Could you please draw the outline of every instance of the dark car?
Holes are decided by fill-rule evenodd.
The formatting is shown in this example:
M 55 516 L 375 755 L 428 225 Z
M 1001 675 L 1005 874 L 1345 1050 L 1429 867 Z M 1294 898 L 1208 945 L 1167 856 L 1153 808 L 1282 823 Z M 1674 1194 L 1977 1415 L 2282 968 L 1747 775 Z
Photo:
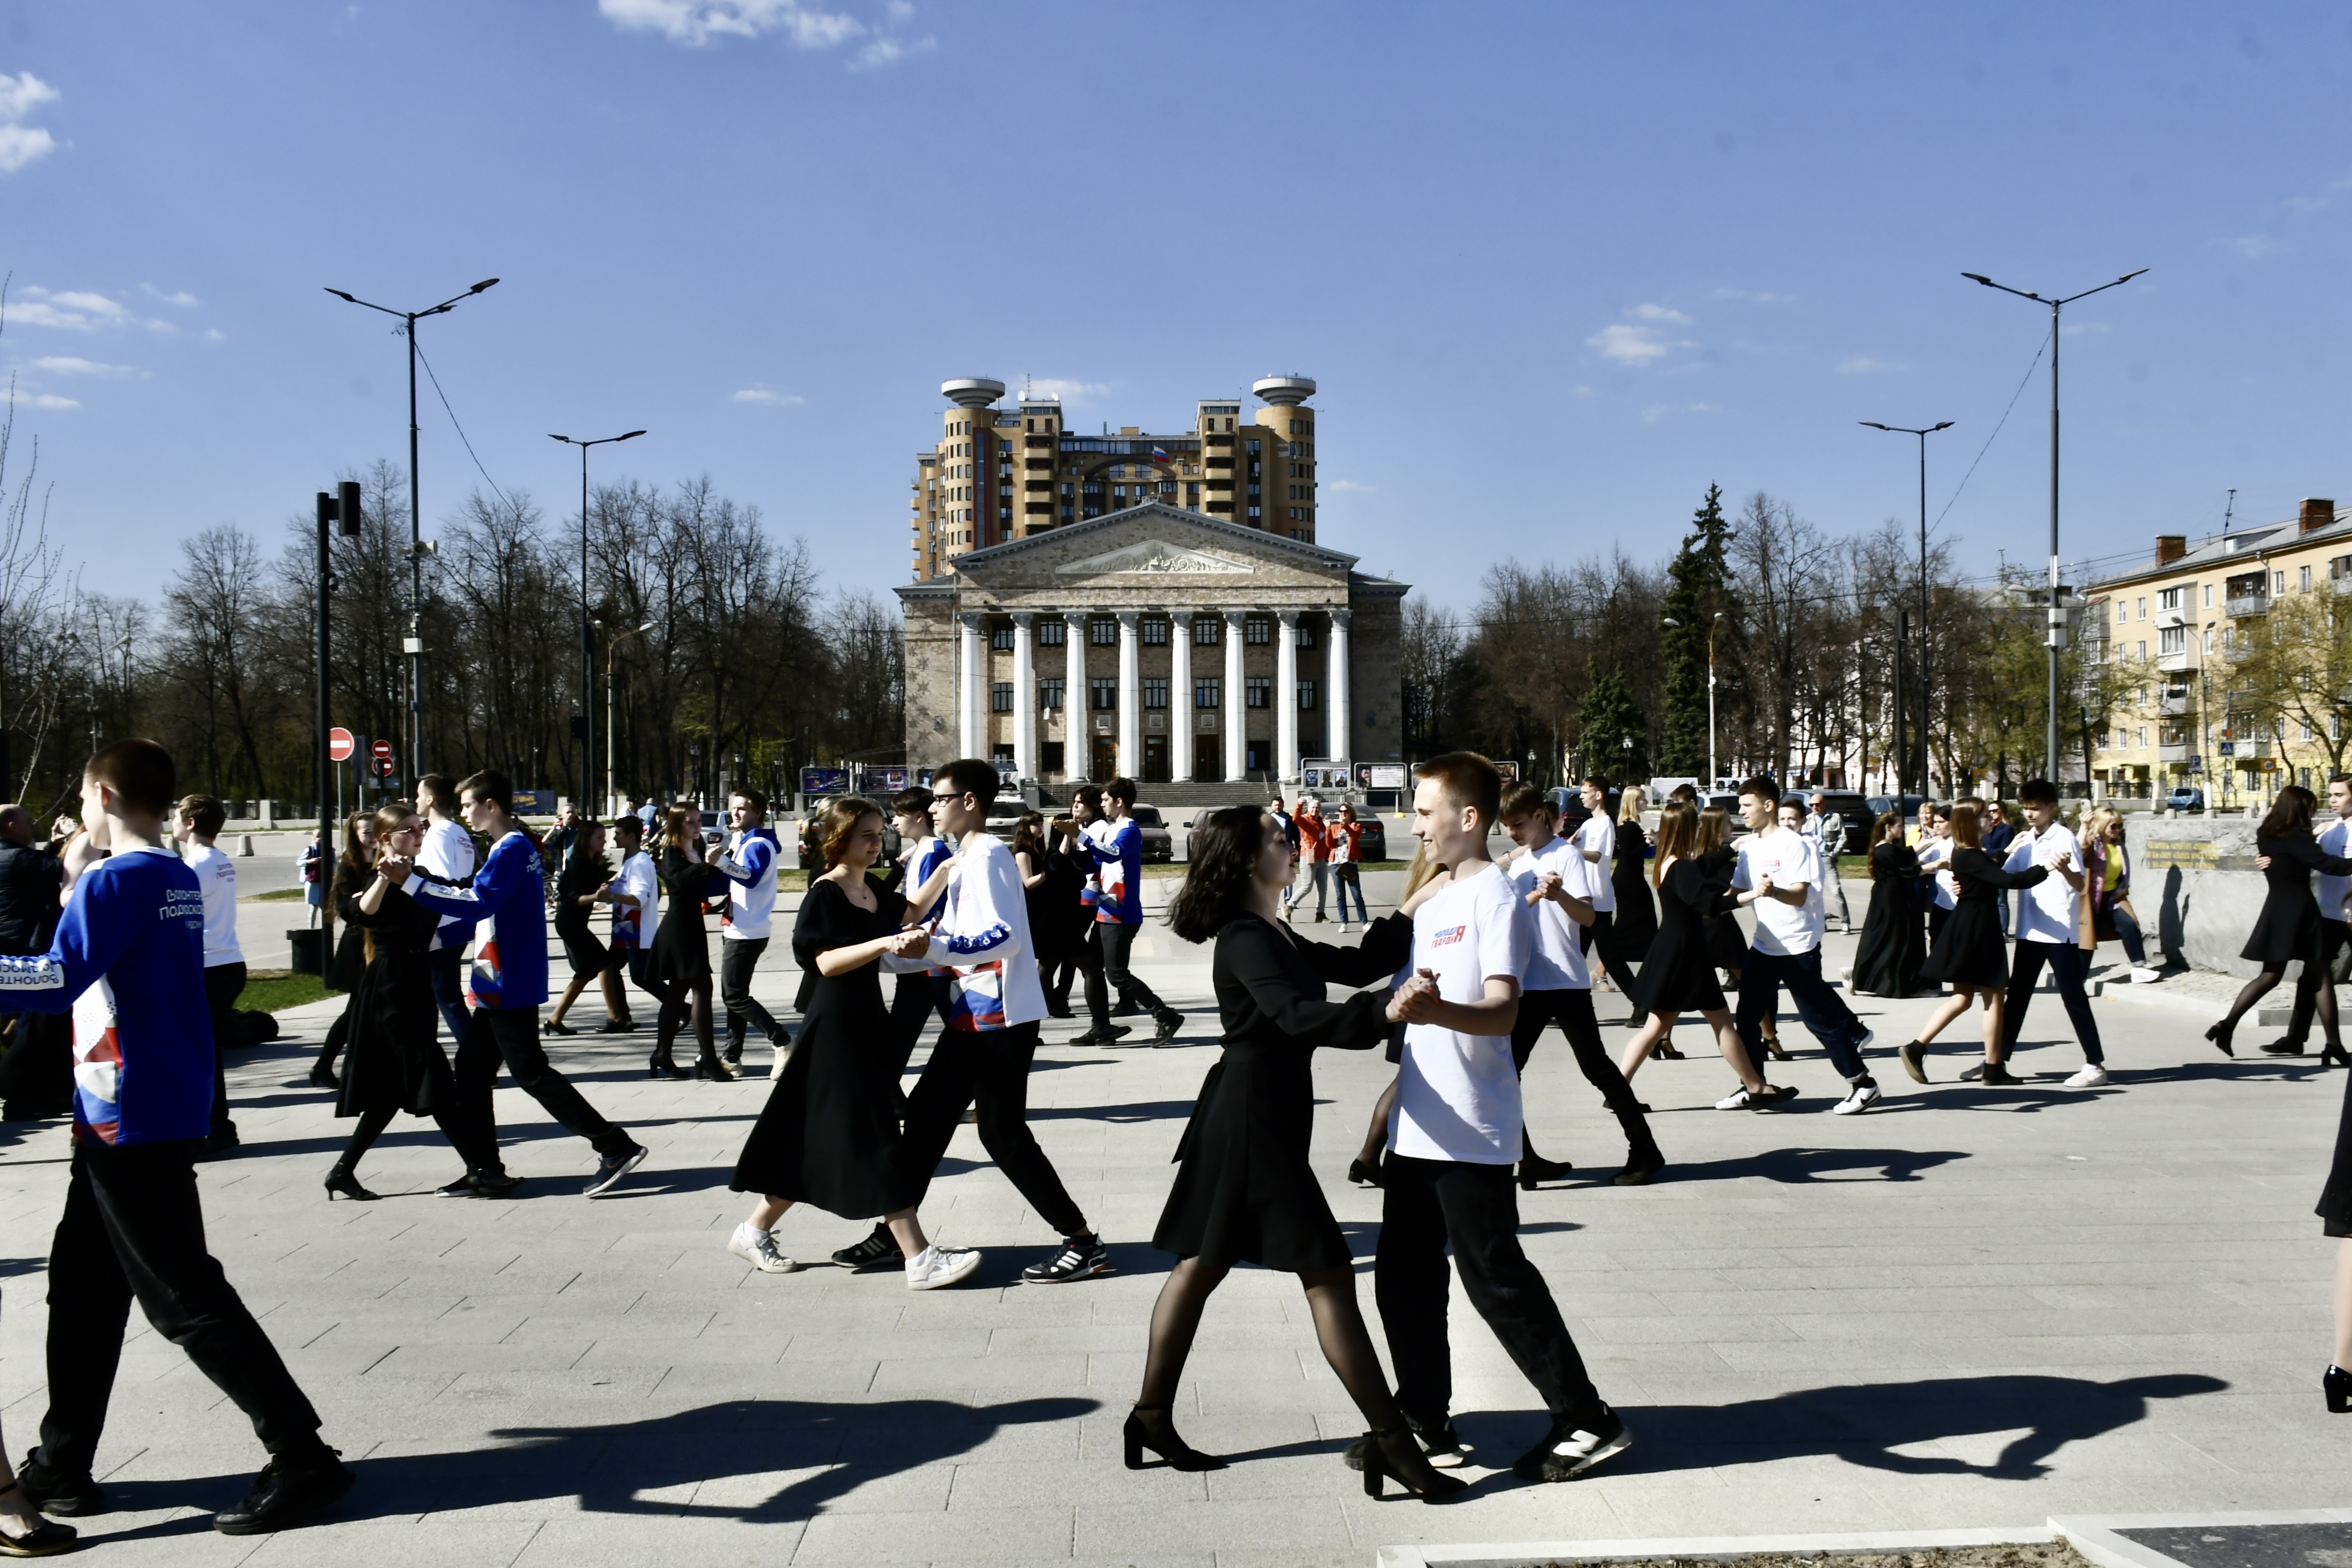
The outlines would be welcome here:
M 1385 861 L 1389 857 L 1385 823 L 1378 815 L 1366 815 L 1358 818 L 1361 830 L 1358 843 L 1359 859 L 1366 863 Z
M 1143 862 L 1172 862 L 1172 837 L 1157 805 L 1138 803 L 1129 808 L 1129 814 L 1139 826 L 1141 835 L 1140 858 Z
M 1857 792 L 1822 791 L 1822 808 L 1841 817 L 1843 831 L 1842 844 L 1832 847 L 1835 854 L 1850 856 L 1866 853 L 1870 828 L 1876 816 L 1868 799 Z M 1811 809 L 1811 792 L 1801 792 L 1801 796 Z

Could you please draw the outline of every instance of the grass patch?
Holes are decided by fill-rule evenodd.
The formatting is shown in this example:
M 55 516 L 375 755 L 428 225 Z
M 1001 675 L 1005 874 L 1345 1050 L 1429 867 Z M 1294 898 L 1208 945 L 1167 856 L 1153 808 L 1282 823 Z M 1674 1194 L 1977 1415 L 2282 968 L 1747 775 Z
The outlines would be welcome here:
M 343 994 L 327 988 L 321 977 L 314 974 L 299 974 L 285 969 L 251 969 L 236 1005 L 239 1010 L 267 1012 L 279 1011 Z
M 308 889 L 299 886 L 294 888 L 272 889 L 258 893 L 241 896 L 238 901 L 295 902 L 302 900 Z

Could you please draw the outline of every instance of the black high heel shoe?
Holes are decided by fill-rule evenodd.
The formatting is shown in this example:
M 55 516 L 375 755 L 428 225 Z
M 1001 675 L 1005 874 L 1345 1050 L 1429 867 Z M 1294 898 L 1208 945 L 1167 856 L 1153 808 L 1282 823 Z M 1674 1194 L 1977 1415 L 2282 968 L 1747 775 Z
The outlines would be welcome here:
M 654 1054 L 649 1062 L 649 1077 L 656 1079 L 681 1079 L 688 1076 L 678 1068 L 667 1051 L 661 1051 Z
M 1223 1458 L 1204 1454 L 1191 1447 L 1176 1432 L 1167 1415 L 1168 1406 L 1134 1405 L 1123 1427 L 1125 1467 L 1129 1469 L 1144 1468 L 1143 1454 L 1146 1448 L 1160 1456 L 1171 1468 L 1181 1471 L 1209 1471 L 1227 1468 Z M 1142 1417 L 1147 1411 L 1161 1415 L 1161 1430 L 1155 1435 Z
M 2352 1055 L 2348 1055 L 2345 1047 L 2339 1043 L 2326 1045 L 2319 1056 L 2319 1063 L 2323 1070 L 2332 1066 L 2341 1066 L 2352 1069 Z
M 2232 1038 L 2233 1030 L 2225 1020 L 2209 1026 L 2203 1037 L 2212 1043 L 2227 1057 L 2235 1058 Z
M 361 1184 L 349 1166 L 338 1163 L 326 1176 L 324 1185 L 331 1202 L 338 1195 L 356 1201 L 377 1201 L 380 1195 Z
M 1468 1489 L 1468 1483 L 1457 1477 L 1440 1473 L 1431 1466 L 1408 1426 L 1401 1424 L 1390 1429 L 1368 1431 L 1363 1454 L 1364 1493 L 1374 1500 L 1384 1497 L 1384 1480 L 1392 1475 L 1406 1490 L 1426 1503 L 1448 1502 Z
M 1658 1059 L 1682 1060 L 1686 1055 L 1675 1047 L 1670 1041 L 1661 1040 L 1654 1048 L 1653 1055 Z
M 549 1035 L 559 1037 L 570 1037 L 579 1032 L 557 1019 L 550 1018 L 543 1026 L 544 1032 Z
M 2340 1414 L 2352 1413 L 2352 1373 L 2332 1363 L 2323 1376 L 2323 1389 L 2328 1412 Z

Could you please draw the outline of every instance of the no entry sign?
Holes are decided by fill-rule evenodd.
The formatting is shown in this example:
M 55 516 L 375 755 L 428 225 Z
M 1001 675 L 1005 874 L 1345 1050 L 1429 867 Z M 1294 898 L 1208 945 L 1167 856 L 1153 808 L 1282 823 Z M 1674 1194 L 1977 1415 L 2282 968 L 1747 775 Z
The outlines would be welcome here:
M 345 761 L 351 758 L 355 749 L 354 736 L 346 729 L 336 727 L 331 729 L 329 734 L 329 748 L 331 759 L 336 762 Z
M 379 776 L 389 777 L 394 773 L 393 743 L 387 739 L 380 738 L 372 742 L 371 752 L 373 763 L 373 770 Z

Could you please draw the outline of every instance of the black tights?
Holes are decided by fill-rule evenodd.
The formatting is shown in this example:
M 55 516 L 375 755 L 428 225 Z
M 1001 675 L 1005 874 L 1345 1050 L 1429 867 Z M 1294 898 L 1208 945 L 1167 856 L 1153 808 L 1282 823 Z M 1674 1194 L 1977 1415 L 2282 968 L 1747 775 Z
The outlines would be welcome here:
M 361 1115 L 338 1165 L 346 1172 L 352 1172 L 397 1113 L 394 1109 L 381 1109 L 366 1111 Z M 435 1112 L 433 1119 L 449 1142 L 465 1158 L 468 1170 L 485 1169 L 495 1165 L 497 1158 L 495 1140 L 489 1140 L 487 1151 L 479 1146 L 467 1129 L 447 1113 Z
M 2337 1003 L 2326 963 L 2305 960 L 2298 978 L 2297 994 L 2298 1011 L 2306 1003 L 2315 1007 L 2328 1048 L 2340 1047 Z M 2264 969 L 2246 984 L 2220 1026 L 2225 1036 L 2233 1031 L 2242 1016 L 2251 1009 L 2258 1000 L 2280 983 L 2284 969 Z
M 1321 1350 L 1372 1430 L 1392 1430 L 1402 1421 L 1357 1302 L 1354 1272 L 1349 1267 L 1300 1271 Z M 1147 1410 L 1167 1410 L 1174 1398 L 1207 1300 L 1231 1268 L 1192 1257 L 1177 1262 L 1157 1300 L 1151 1317 L 1147 1362 L 1138 1405 Z
M 698 1048 L 698 1060 L 711 1060 L 716 1057 L 711 982 L 707 975 L 691 983 L 676 981 L 663 982 L 657 993 L 662 1000 L 656 1021 L 656 1059 L 669 1061 L 676 1038 L 689 1016 Z

